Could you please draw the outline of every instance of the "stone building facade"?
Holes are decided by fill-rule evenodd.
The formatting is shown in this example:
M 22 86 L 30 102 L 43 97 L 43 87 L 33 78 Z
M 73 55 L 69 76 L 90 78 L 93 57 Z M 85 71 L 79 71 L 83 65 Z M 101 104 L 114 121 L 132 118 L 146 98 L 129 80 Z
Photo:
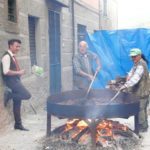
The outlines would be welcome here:
M 93 0 L 91 4 L 91 0 L 22 0 L 0 0 L 0 57 L 8 48 L 8 40 L 12 38 L 19 38 L 22 42 L 20 51 L 17 56 L 19 61 L 20 67 L 26 69 L 26 75 L 22 76 L 22 80 L 26 87 L 31 91 L 32 95 L 30 102 L 24 102 L 23 108 L 23 114 L 25 114 L 24 112 L 32 112 L 31 104 L 38 112 L 38 108 L 43 105 L 46 105 L 46 99 L 48 95 L 67 90 L 72 90 L 72 58 L 77 51 L 79 41 L 84 40 L 85 38 L 85 30 L 87 30 L 90 34 L 98 30 L 109 29 L 116 29 L 117 25 L 116 0 Z M 0 126 L 1 130 L 7 124 L 12 122 L 11 101 L 8 108 L 4 108 L 3 103 L 3 93 L 6 88 L 0 75 L 0 122 L 4 122 Z M 45 73 L 41 76 L 37 76 L 32 73 L 32 65 L 37 65 L 42 67 Z M 113 9 L 109 9 L 112 3 Z M 115 12 L 109 12 L 113 10 Z

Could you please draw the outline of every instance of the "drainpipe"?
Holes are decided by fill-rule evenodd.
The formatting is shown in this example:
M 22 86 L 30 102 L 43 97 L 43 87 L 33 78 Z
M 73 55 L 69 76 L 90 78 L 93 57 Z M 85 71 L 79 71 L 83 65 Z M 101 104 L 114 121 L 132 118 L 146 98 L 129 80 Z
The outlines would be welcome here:
M 73 58 L 75 54 L 75 29 L 74 16 L 74 0 L 72 0 L 72 5 L 71 3 L 72 9 L 72 42 L 73 40 L 72 49 L 73 47 L 72 54 L 73 52 L 72 57 Z
M 99 11 L 98 9 L 99 15 L 99 30 L 101 30 L 101 0 L 99 0 Z

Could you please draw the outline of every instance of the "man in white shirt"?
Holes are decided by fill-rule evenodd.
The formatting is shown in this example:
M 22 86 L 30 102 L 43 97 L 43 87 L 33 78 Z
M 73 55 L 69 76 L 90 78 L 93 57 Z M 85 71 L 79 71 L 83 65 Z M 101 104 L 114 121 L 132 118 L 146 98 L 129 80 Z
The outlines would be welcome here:
M 25 88 L 20 79 L 20 76 L 24 74 L 25 74 L 25 70 L 21 70 L 16 59 L 15 54 L 18 53 L 19 49 L 20 49 L 21 41 L 17 39 L 12 39 L 8 41 L 9 50 L 5 52 L 2 58 L 2 73 L 3 79 L 6 84 L 7 87 L 11 89 L 11 93 L 10 91 L 6 91 L 4 94 L 4 103 L 5 107 L 6 107 L 9 100 L 12 99 L 13 99 L 13 110 L 15 122 L 14 128 L 17 129 L 21 130 L 28 131 L 28 129 L 24 128 L 22 124 L 21 117 L 21 101 L 24 100 L 28 100 L 31 96 L 31 95 L 27 89 Z
M 146 63 L 147 61 L 142 53 L 140 49 L 135 48 L 130 50 L 130 55 L 134 64 L 134 65 L 131 70 L 128 74 L 127 78 L 126 79 L 126 83 L 119 89 L 122 90 L 127 88 L 131 90 L 129 91 L 135 94 L 140 97 L 140 106 L 138 116 L 138 125 L 139 131 L 143 132 L 147 131 L 148 127 L 147 109 L 148 103 L 148 99 L 150 91 L 150 89 L 149 75 L 148 68 Z

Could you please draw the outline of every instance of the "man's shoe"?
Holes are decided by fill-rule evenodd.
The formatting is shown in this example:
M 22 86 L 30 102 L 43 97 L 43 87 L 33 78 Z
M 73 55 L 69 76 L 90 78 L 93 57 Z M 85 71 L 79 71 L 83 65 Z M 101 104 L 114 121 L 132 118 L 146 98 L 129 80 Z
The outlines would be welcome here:
M 12 93 L 9 91 L 5 91 L 4 94 L 4 106 L 7 107 L 8 101 L 12 98 L 11 95 Z
M 148 128 L 142 128 L 138 131 L 143 132 L 147 132 Z
M 23 125 L 16 125 L 15 123 L 14 129 L 22 130 L 25 131 L 29 131 L 29 129 L 24 128 Z

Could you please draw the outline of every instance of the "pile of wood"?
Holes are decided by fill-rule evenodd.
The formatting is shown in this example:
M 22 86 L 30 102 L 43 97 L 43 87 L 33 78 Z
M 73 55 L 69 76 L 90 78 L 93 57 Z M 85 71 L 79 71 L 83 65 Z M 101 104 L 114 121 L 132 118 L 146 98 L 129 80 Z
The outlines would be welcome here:
M 106 83 L 106 88 L 110 88 L 110 89 L 118 91 L 123 84 L 124 86 L 124 84 L 126 80 L 126 79 L 127 78 L 118 76 L 117 75 L 116 80 L 109 80 L 107 84 Z
M 87 137 L 87 133 L 90 137 L 90 134 L 91 130 L 89 126 L 82 127 L 82 129 L 77 127 L 77 124 L 82 120 L 78 119 L 71 124 L 70 124 L 68 129 L 66 131 L 66 127 L 69 126 L 66 124 L 59 127 L 54 130 L 53 130 L 52 134 L 57 134 L 59 138 L 66 140 L 70 139 L 74 142 L 78 142 L 77 143 L 81 140 L 82 136 L 86 135 Z M 109 120 L 107 120 L 108 123 L 106 127 L 104 129 L 102 125 L 96 128 L 96 133 L 101 132 L 102 135 L 98 138 L 103 139 L 105 139 L 107 141 L 115 140 L 114 138 L 115 136 L 132 137 L 134 134 L 134 132 L 132 131 L 127 127 L 121 124 L 118 123 L 120 122 Z M 112 130 L 113 134 L 111 135 L 107 135 L 108 130 Z M 104 121 L 103 119 L 102 123 L 102 124 L 106 124 L 107 123 L 103 123 Z M 101 144 L 103 145 L 102 142 Z M 110 125 L 111 124 L 113 125 Z M 73 135 L 75 136 L 72 136 Z

